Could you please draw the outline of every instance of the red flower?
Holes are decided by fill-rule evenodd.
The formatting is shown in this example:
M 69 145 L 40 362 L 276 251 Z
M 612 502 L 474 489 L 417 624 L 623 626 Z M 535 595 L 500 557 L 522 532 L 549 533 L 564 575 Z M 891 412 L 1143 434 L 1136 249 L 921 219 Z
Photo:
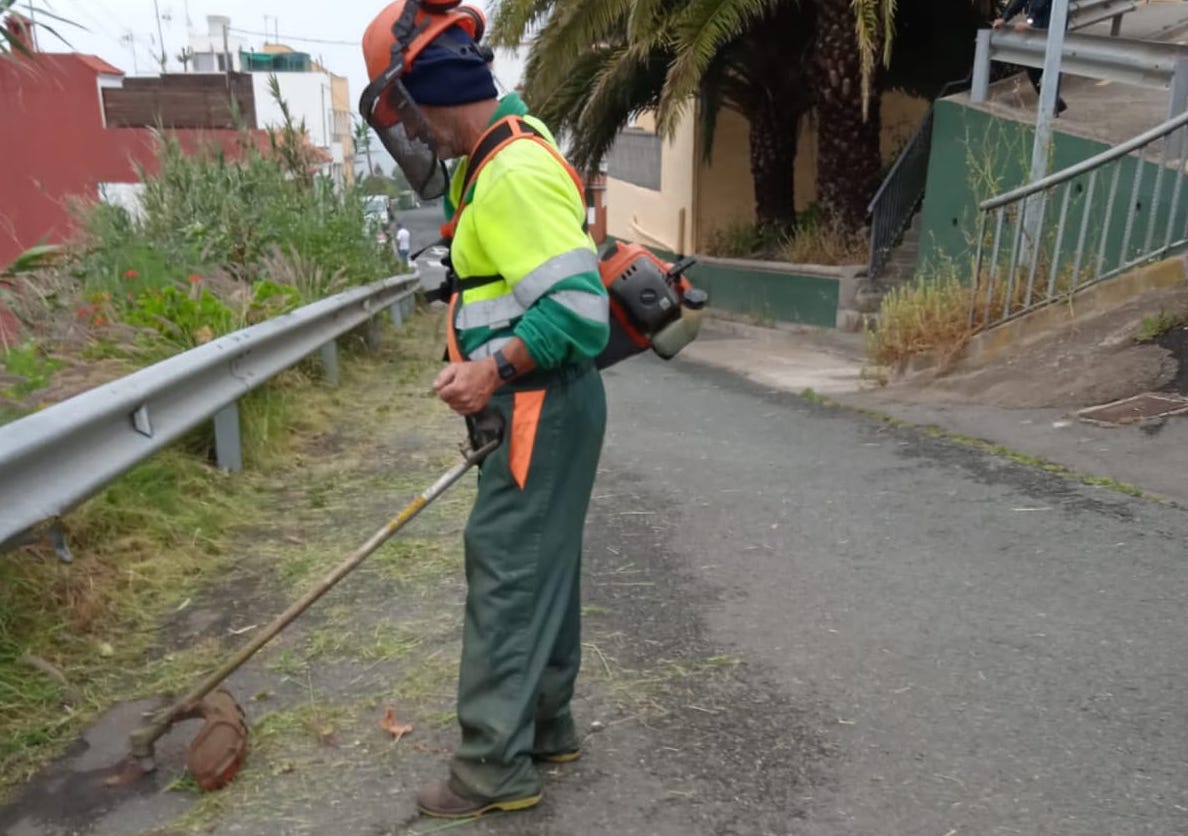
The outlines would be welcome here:
M 123 274 L 125 279 L 133 279 L 138 278 L 139 275 L 137 271 L 130 269 Z
M 187 277 L 190 284 L 195 285 L 203 282 L 203 278 L 196 274 L 191 274 Z

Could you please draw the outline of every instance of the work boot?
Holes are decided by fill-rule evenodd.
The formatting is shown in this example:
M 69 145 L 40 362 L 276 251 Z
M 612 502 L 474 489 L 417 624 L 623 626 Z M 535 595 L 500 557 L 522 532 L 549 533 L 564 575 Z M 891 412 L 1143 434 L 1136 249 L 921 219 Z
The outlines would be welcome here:
M 419 811 L 425 816 L 450 819 L 463 819 L 477 817 L 489 812 L 498 811 L 508 812 L 527 809 L 539 804 L 542 796 L 539 792 L 530 796 L 492 801 L 472 799 L 457 792 L 448 780 L 433 783 L 422 787 L 417 794 L 417 803 Z

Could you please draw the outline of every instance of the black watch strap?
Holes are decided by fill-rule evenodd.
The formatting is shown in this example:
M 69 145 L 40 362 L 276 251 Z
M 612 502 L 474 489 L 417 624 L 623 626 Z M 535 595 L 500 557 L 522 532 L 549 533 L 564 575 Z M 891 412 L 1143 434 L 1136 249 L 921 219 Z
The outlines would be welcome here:
M 506 382 L 511 380 L 516 377 L 517 373 L 516 369 L 507 359 L 501 350 L 496 350 L 493 355 L 496 362 L 499 376 L 502 381 Z

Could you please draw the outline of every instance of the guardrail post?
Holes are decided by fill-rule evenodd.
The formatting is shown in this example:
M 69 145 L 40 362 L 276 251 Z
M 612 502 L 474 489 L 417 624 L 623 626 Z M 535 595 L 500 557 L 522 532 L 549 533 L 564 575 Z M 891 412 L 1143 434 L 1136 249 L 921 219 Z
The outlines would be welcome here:
M 1188 110 L 1188 59 L 1178 59 L 1175 64 L 1169 94 L 1169 119 L 1181 115 Z M 1186 128 L 1180 128 L 1168 136 L 1166 140 L 1167 159 L 1182 160 Z
M 1123 14 L 1120 13 L 1112 18 L 1110 34 L 1113 37 L 1119 37 Z
M 398 327 L 402 324 L 403 318 L 403 299 L 392 304 L 389 309 L 393 325 Z
M 378 316 L 373 316 L 368 320 L 365 339 L 367 347 L 371 351 L 377 351 L 380 345 L 380 320 Z
M 215 412 L 214 419 L 216 460 L 218 468 L 228 471 L 242 471 L 242 455 L 238 403 L 234 401 Z
M 411 294 L 402 299 L 400 305 L 405 319 L 411 318 L 415 312 L 415 307 L 416 301 L 414 295 Z
M 992 30 L 988 29 L 980 29 L 977 34 L 976 48 L 970 93 L 971 102 L 978 103 L 987 100 L 991 65 L 991 40 Z
M 59 523 L 55 522 L 49 529 L 49 535 L 53 549 L 61 562 L 66 563 L 73 563 L 73 556 L 66 540 L 64 531 Z
M 337 341 L 332 339 L 321 346 L 320 352 L 323 369 L 323 373 L 327 383 L 332 386 L 337 386 L 339 382 L 338 362 Z

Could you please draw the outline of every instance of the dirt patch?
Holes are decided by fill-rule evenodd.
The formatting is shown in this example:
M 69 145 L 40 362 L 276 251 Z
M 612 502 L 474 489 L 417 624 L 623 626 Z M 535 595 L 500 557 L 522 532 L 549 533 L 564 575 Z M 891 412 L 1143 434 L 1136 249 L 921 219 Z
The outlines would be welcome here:
M 1071 324 L 1056 332 L 988 359 L 976 357 L 961 360 L 939 374 L 926 374 L 893 382 L 871 397 L 890 401 L 929 404 L 972 404 L 1013 408 L 1072 408 L 1114 401 L 1145 391 L 1188 386 L 1188 374 L 1182 361 L 1188 356 L 1188 339 L 1179 327 L 1155 342 L 1138 342 L 1144 319 L 1167 312 L 1188 310 L 1188 288 L 1177 288 L 1150 293 L 1101 315 Z

